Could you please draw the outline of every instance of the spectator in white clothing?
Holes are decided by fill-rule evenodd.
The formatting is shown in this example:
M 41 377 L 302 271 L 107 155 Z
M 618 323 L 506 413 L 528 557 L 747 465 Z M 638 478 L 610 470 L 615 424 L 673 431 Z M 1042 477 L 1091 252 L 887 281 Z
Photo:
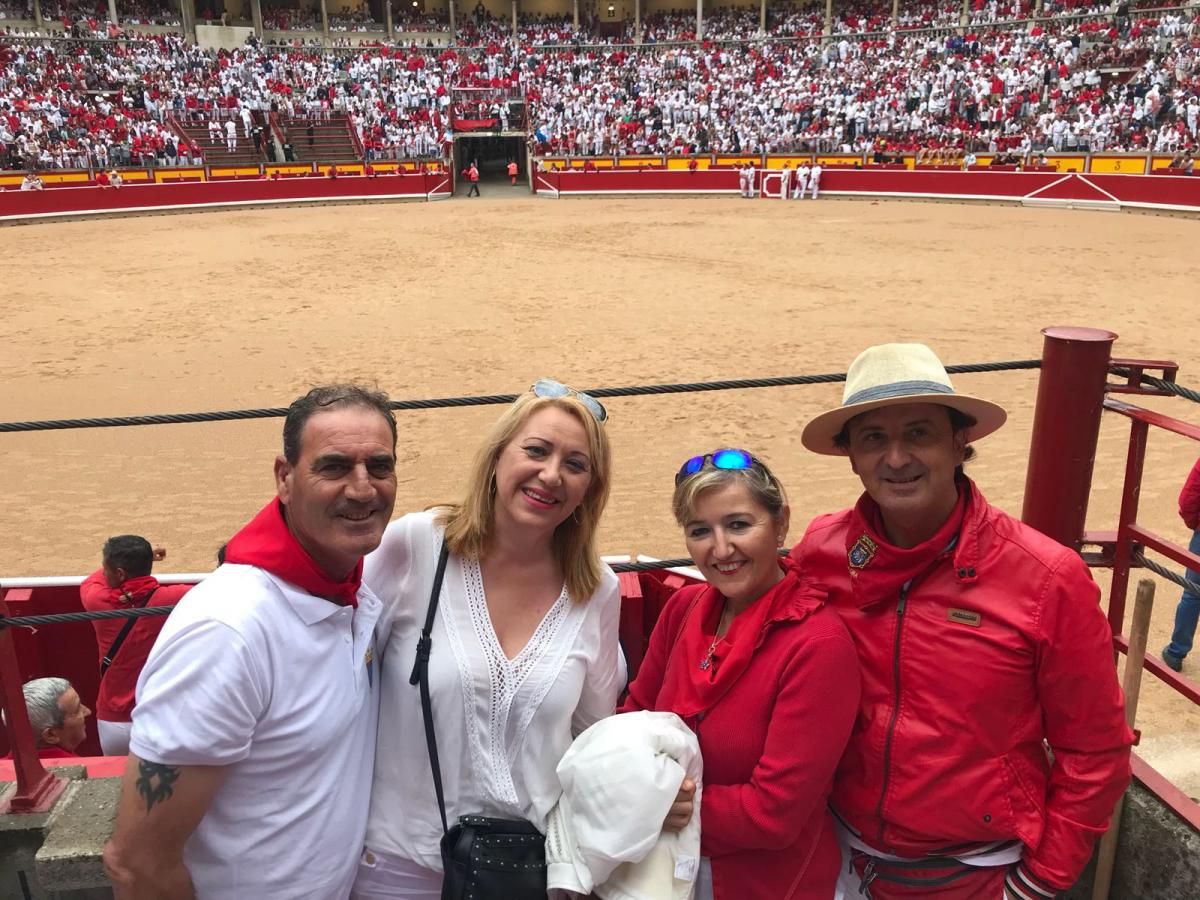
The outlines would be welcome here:
M 410 684 L 417 644 L 430 601 L 439 555 L 444 545 L 449 555 L 433 628 L 428 668 L 434 727 L 448 823 L 466 814 L 525 820 L 545 834 L 547 817 L 561 794 L 555 768 L 576 735 L 613 711 L 627 674 L 618 642 L 620 599 L 616 576 L 600 561 L 595 544 L 596 529 L 609 493 L 611 463 L 604 408 L 595 399 L 544 379 L 519 398 L 496 423 L 475 460 L 463 500 L 433 511 L 405 516 L 390 525 L 378 550 L 368 557 L 363 577 L 384 603 L 377 636 L 382 662 L 381 721 L 367 836 L 353 896 L 357 900 L 439 897 L 443 877 L 439 845 L 443 830 L 426 743 L 419 691 Z

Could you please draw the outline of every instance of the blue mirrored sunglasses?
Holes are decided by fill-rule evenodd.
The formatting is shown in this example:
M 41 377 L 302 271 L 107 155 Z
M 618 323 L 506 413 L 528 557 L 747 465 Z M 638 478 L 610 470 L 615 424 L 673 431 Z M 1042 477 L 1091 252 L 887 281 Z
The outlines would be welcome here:
M 758 462 L 753 455 L 744 449 L 729 448 L 717 450 L 711 453 L 692 457 L 684 462 L 675 477 L 676 486 L 689 477 L 699 472 L 710 465 L 714 468 L 726 470 L 743 470 L 753 468 Z
M 606 409 L 597 399 L 586 393 L 577 391 L 553 379 L 539 379 L 529 389 L 537 396 L 543 398 L 557 398 L 572 396 L 578 399 L 591 413 L 598 422 L 606 422 L 608 417 Z

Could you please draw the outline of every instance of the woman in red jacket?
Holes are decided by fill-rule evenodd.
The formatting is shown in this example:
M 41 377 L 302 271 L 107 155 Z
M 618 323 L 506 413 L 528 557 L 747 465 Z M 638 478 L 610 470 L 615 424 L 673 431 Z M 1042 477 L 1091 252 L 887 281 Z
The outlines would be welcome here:
M 705 768 L 700 803 L 702 860 L 696 900 L 831 900 L 841 860 L 833 819 L 826 807 L 834 772 L 853 725 L 859 701 L 859 668 L 854 646 L 838 615 L 825 606 L 825 592 L 777 553 L 787 537 L 789 512 L 783 487 L 762 462 L 745 450 L 726 449 L 688 459 L 677 474 L 673 506 L 690 554 L 709 583 L 683 588 L 669 600 L 652 634 L 647 654 L 621 711 L 650 710 L 676 712 L 697 734 Z M 687 782 L 664 827 L 680 828 L 691 818 L 694 786 Z

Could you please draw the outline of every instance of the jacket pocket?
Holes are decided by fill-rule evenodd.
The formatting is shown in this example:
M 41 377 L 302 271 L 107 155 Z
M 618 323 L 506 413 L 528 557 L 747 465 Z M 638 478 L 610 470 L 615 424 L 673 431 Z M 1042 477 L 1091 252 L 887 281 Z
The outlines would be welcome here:
M 1015 835 L 1028 847 L 1036 847 L 1040 842 L 1045 822 L 1044 806 L 1045 776 L 1038 772 L 1033 771 L 1028 761 L 1018 755 L 1006 754 L 1003 758 L 1006 775 L 1010 782 L 1010 793 Z M 1032 785 L 1035 780 L 1041 782 L 1041 790 L 1035 790 Z

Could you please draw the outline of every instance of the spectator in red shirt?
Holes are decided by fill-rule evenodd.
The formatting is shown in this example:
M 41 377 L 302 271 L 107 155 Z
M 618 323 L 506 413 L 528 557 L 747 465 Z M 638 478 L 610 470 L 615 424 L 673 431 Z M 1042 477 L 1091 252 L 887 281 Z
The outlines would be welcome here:
M 75 751 L 86 737 L 86 719 L 92 712 L 82 702 L 77 691 L 65 678 L 48 677 L 33 680 L 23 685 L 22 690 L 39 756 L 43 759 L 72 758 L 79 756 Z
M 1162 650 L 1162 658 L 1170 668 L 1177 672 L 1182 670 L 1183 660 L 1192 648 L 1200 612 L 1200 596 L 1189 589 L 1184 589 L 1176 610 L 1175 624 L 1170 643 Z M 1179 514 L 1185 525 L 1193 532 L 1189 547 L 1190 552 L 1200 555 L 1200 460 L 1196 461 L 1179 496 Z M 1200 584 L 1200 572 L 1190 569 L 1186 572 L 1188 580 Z
M 166 615 L 136 618 L 92 620 L 99 652 L 101 679 L 96 704 L 97 725 L 102 751 L 109 756 L 127 754 L 137 680 L 156 639 L 166 621 Z M 81 604 L 89 611 L 139 608 L 149 606 L 174 606 L 192 586 L 188 585 L 161 585 L 151 574 L 153 562 L 165 558 L 165 549 L 152 547 L 145 538 L 135 535 L 122 535 L 108 538 L 102 550 L 102 568 L 91 574 L 80 587 Z

